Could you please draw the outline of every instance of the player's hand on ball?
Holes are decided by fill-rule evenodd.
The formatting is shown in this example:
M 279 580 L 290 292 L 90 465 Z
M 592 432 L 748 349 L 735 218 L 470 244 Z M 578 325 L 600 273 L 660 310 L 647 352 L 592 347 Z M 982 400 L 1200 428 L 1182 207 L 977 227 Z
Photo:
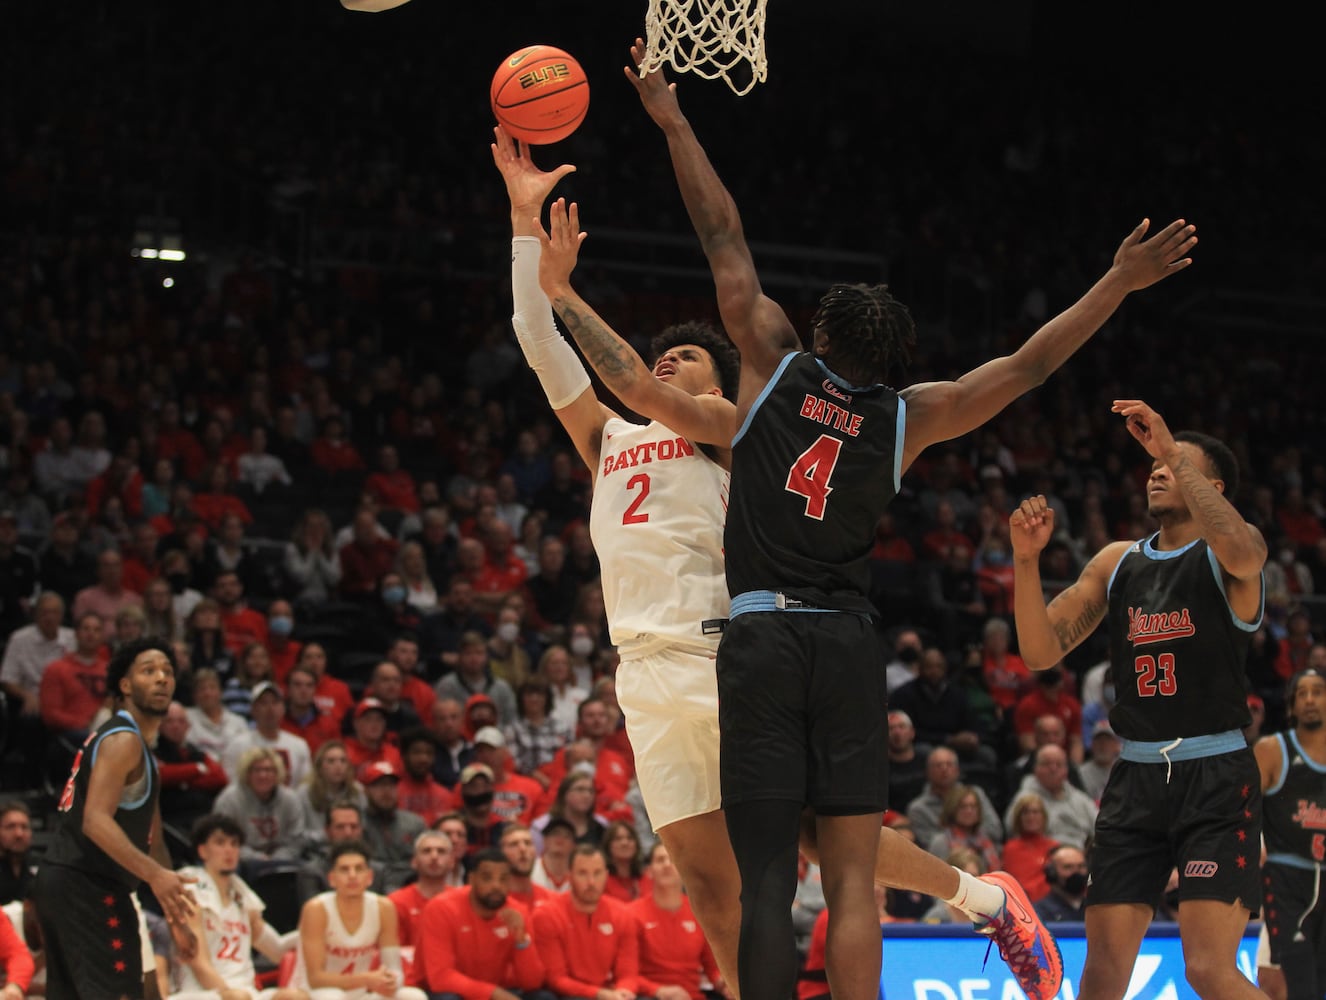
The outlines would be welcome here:
M 1054 533 L 1054 510 L 1048 506 L 1044 495 L 1036 495 L 1025 500 L 1014 510 L 1009 520 L 1010 538 L 1015 558 L 1029 558 L 1038 556 Z

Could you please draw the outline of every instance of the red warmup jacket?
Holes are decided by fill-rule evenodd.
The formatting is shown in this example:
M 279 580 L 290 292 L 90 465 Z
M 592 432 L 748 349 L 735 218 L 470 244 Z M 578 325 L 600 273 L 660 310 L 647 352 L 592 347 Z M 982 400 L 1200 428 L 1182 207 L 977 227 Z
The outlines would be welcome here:
M 415 929 L 415 952 L 410 984 L 434 993 L 454 993 L 466 1000 L 487 1000 L 497 986 L 508 990 L 531 991 L 543 984 L 545 972 L 538 949 L 532 942 L 525 948 L 516 948 L 514 936 L 500 916 L 482 919 L 471 904 L 471 889 L 467 886 L 442 893 L 429 901 L 418 918 Z M 519 911 L 525 919 L 527 936 L 533 937 L 529 913 L 519 904 L 508 900 L 508 904 Z
M 721 975 L 709 945 L 696 920 L 688 900 L 683 896 L 679 910 L 672 911 L 660 908 L 651 896 L 645 896 L 627 905 L 637 924 L 640 974 L 638 992 L 655 997 L 662 986 L 675 985 L 684 987 L 694 1000 L 703 1000 L 700 975 L 702 970 L 712 983 L 717 983 Z
M 546 986 L 562 997 L 592 997 L 603 987 L 624 989 L 631 993 L 640 993 L 638 943 L 634 919 L 625 904 L 605 896 L 601 898 L 594 912 L 588 915 L 574 908 L 572 895 L 565 892 L 535 911 L 533 936 L 546 969 Z

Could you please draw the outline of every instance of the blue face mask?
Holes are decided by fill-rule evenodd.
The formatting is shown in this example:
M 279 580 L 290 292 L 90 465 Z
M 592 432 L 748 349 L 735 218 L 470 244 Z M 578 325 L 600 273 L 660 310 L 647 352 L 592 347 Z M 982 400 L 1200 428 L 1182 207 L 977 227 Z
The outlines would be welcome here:
M 406 591 L 404 587 L 393 586 L 383 589 L 383 598 L 386 603 L 392 605 L 402 604 L 406 598 Z
M 1004 551 L 996 550 L 987 553 L 983 556 L 985 564 L 993 566 L 1003 566 L 1007 564 L 1009 560 L 1008 556 Z
M 294 623 L 292 618 L 287 616 L 275 616 L 269 619 L 268 625 L 270 634 L 279 637 L 288 637 L 292 632 Z

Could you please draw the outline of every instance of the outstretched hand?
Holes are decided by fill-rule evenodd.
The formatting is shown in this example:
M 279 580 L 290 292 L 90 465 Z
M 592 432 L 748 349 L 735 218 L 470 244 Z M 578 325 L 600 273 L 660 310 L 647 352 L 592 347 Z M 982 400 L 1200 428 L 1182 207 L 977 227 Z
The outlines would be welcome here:
M 542 248 L 539 263 L 539 280 L 544 292 L 551 298 L 560 290 L 569 285 L 569 278 L 577 262 L 579 247 L 588 234 L 579 230 L 578 205 L 573 202 L 568 206 L 565 198 L 557 198 L 549 208 L 549 228 L 546 232 L 535 217 L 534 222 Z
M 1122 242 L 1114 257 L 1113 269 L 1123 275 L 1131 292 L 1143 289 L 1191 265 L 1192 259 L 1186 256 L 1197 243 L 1194 225 L 1186 224 L 1183 219 L 1177 219 L 1147 241 L 1143 239 L 1150 227 L 1150 220 L 1145 218 Z
M 513 138 L 498 124 L 494 129 L 495 140 L 491 145 L 494 162 L 505 181 L 514 216 L 518 213 L 521 220 L 527 219 L 531 214 L 537 215 L 554 187 L 564 177 L 577 169 L 573 164 L 563 164 L 551 171 L 543 171 L 534 164 L 529 154 L 528 146 Z
M 1055 517 L 1053 509 L 1049 506 L 1044 495 L 1035 495 L 1022 501 L 1009 517 L 1009 536 L 1015 558 L 1033 558 L 1038 556 L 1053 536 Z
M 1125 417 L 1127 430 L 1146 450 L 1155 459 L 1167 461 L 1177 448 L 1177 444 L 1162 416 L 1141 400 L 1115 400 L 1112 406 L 1112 411 Z
M 646 51 L 645 41 L 638 37 L 630 49 L 632 65 L 624 67 L 624 74 L 636 90 L 646 110 L 661 129 L 680 121 L 683 117 L 676 96 L 676 85 L 668 83 L 661 70 L 650 72 L 641 77 L 639 69 L 643 63 Z

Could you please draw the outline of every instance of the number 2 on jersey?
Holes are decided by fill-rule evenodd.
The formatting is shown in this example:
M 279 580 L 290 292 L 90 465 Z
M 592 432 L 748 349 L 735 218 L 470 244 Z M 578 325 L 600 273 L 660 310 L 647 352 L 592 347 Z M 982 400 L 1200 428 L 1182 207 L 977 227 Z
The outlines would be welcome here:
M 1138 656 L 1135 661 L 1135 672 L 1137 676 L 1137 689 L 1139 697 L 1170 696 L 1175 695 L 1177 688 L 1177 680 L 1175 676 L 1175 659 L 1173 653 L 1163 653 L 1156 657 L 1145 655 Z
M 805 515 L 816 520 L 823 520 L 828 498 L 833 488 L 828 485 L 837 462 L 842 444 L 842 440 L 823 433 L 812 445 L 800 454 L 789 470 L 785 489 L 805 498 Z
M 632 501 L 623 514 L 622 521 L 623 525 L 649 522 L 649 512 L 640 513 L 639 509 L 650 493 L 650 480 L 647 473 L 638 473 L 630 478 L 627 482 L 626 487 L 628 491 L 640 488 L 640 493 Z

